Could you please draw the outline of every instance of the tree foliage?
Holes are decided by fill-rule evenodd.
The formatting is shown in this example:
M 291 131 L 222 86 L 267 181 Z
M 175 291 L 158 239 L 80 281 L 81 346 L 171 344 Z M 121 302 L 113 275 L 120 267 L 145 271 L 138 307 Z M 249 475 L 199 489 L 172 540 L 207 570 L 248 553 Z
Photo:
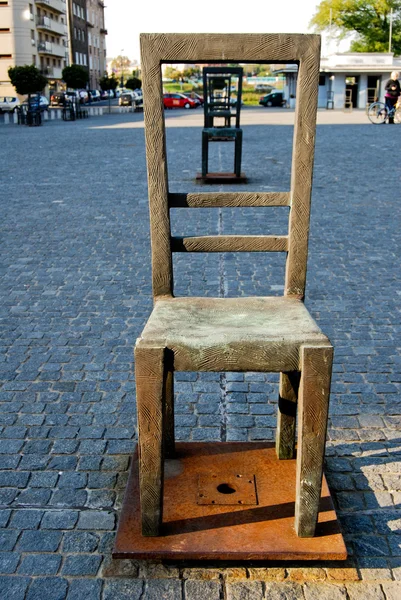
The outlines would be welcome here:
M 41 92 L 47 84 L 47 80 L 34 65 L 27 65 L 23 66 L 18 66 L 9 68 L 8 73 L 11 83 L 15 88 L 17 93 L 21 95 L 32 94 L 32 93 Z
M 126 88 L 134 90 L 139 89 L 141 88 L 142 84 L 141 80 L 138 78 L 134 76 L 128 79 L 125 84 Z
M 351 43 L 350 50 L 360 52 L 388 52 L 390 28 L 390 11 L 393 10 L 392 44 L 392 51 L 397 55 L 401 54 L 401 0 L 324 0 L 318 5 L 317 10 L 310 23 L 317 31 L 331 31 L 340 37 L 344 37 L 348 34 L 354 34 L 355 38 Z
M 131 60 L 126 56 L 119 55 L 112 60 L 110 65 L 112 72 L 117 78 L 121 78 L 121 76 L 128 72 L 130 72 Z
M 113 74 L 109 77 L 108 75 L 104 75 L 99 81 L 100 88 L 104 91 L 112 90 L 116 89 L 118 85 L 118 81 Z
M 87 70 L 83 67 L 79 65 L 74 64 L 66 67 L 62 70 L 62 77 L 67 86 L 74 89 L 85 88 L 89 80 L 89 74 Z

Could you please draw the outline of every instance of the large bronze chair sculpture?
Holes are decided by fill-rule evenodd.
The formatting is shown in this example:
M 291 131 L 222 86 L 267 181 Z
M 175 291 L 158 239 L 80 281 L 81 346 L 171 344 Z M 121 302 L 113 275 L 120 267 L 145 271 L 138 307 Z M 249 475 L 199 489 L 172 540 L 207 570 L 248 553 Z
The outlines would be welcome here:
M 276 451 L 279 459 L 294 458 L 296 411 L 298 416 L 295 517 L 295 529 L 299 537 L 314 536 L 318 516 L 327 423 L 333 349 L 328 339 L 316 325 L 303 303 L 305 288 L 319 70 L 320 37 L 315 35 L 265 34 L 190 34 L 143 34 L 141 38 L 151 231 L 154 308 L 135 349 L 135 367 L 139 437 L 139 476 L 142 536 L 158 536 L 162 534 L 164 459 L 175 455 L 173 371 L 256 371 L 280 373 L 280 385 Z M 161 62 L 299 62 L 298 86 L 290 192 L 228 192 L 175 194 L 169 192 L 167 171 L 165 127 L 163 116 Z M 172 252 L 251 252 L 286 252 L 285 288 L 283 297 L 202 298 L 198 297 L 175 298 L 173 292 Z M 173 237 L 170 230 L 169 210 L 173 207 L 266 207 L 267 212 L 272 205 L 289 208 L 288 234 L 274 236 L 228 235 L 196 237 Z
M 234 170 L 230 178 L 230 182 L 236 178 L 241 179 L 242 133 L 240 126 L 240 116 L 242 97 L 242 83 L 243 71 L 242 67 L 203 67 L 204 127 L 202 133 L 202 180 L 206 182 L 220 182 L 224 181 L 220 173 L 209 174 L 209 142 L 234 142 Z M 232 103 L 232 89 L 234 83 L 236 91 L 235 104 Z M 234 125 L 230 124 L 233 119 Z

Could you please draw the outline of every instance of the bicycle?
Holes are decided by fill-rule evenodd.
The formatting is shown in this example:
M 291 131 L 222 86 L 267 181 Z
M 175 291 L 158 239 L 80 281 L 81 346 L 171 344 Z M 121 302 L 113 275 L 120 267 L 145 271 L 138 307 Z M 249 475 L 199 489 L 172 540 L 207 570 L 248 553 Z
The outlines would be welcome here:
M 389 118 L 393 118 L 394 123 L 401 123 L 401 107 L 398 102 L 392 109 L 388 109 L 388 108 L 384 103 L 380 102 L 374 102 L 369 106 L 368 111 L 368 117 L 372 124 L 384 124 Z

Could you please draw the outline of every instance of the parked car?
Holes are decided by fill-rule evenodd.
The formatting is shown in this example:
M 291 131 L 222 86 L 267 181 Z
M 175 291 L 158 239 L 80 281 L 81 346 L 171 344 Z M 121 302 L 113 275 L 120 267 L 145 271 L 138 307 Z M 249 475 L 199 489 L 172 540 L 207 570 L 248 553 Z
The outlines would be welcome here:
M 281 106 L 279 107 L 285 106 L 286 102 L 283 92 L 273 92 L 261 97 L 259 101 L 259 104 L 266 107 Z
M 89 92 L 91 97 L 91 101 L 94 102 L 100 101 L 101 97 L 100 91 L 98 90 L 90 90 Z
M 132 91 L 128 91 L 128 90 L 123 93 L 122 93 L 119 98 L 118 102 L 119 106 L 131 106 L 135 104 L 135 100 L 136 96 L 134 92 Z
M 175 108 L 184 108 L 188 109 L 191 108 L 195 108 L 199 106 L 199 103 L 192 99 L 187 97 L 183 94 L 179 93 L 167 93 L 163 95 L 163 100 L 164 108 L 170 109 Z
M 202 96 L 197 93 L 193 91 L 191 92 L 184 92 L 183 95 L 184 95 L 188 98 L 190 98 L 196 101 L 199 105 L 203 105 L 204 104 L 204 100 L 203 96 Z
M 0 97 L 0 112 L 14 112 L 20 104 L 20 100 L 16 97 L 6 96 L 4 97 Z
M 64 106 L 66 99 L 66 94 L 63 92 L 56 92 L 51 95 L 50 100 L 50 106 Z

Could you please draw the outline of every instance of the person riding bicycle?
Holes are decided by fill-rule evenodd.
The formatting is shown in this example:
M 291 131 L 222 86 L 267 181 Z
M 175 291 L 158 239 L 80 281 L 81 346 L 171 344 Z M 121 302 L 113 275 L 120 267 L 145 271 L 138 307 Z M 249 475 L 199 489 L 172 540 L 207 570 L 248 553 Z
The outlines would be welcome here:
M 399 80 L 399 73 L 395 71 L 391 72 L 391 78 L 386 82 L 385 89 L 385 104 L 388 110 L 392 111 L 396 104 L 401 93 L 401 88 Z M 390 115 L 388 120 L 389 124 L 394 124 L 394 117 Z

